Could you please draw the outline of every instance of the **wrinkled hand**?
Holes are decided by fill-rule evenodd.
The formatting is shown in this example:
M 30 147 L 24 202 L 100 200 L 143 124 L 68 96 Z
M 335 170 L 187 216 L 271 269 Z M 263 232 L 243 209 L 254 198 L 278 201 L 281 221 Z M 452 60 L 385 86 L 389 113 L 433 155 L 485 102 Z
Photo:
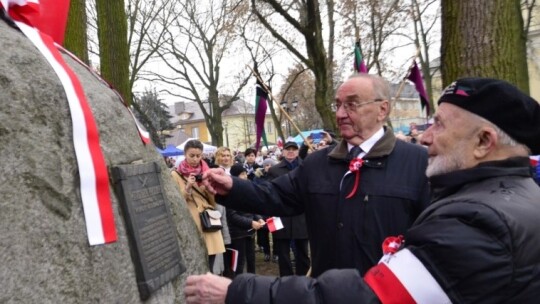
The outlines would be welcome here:
M 208 273 L 204 275 L 192 275 L 187 278 L 184 290 L 184 294 L 186 298 L 186 303 L 191 304 L 221 304 L 225 302 L 228 286 L 233 282 L 229 279 Z
M 227 195 L 231 188 L 233 183 L 232 178 L 226 174 L 224 170 L 220 168 L 215 168 L 206 171 L 203 175 L 203 183 L 210 192 L 214 194 Z

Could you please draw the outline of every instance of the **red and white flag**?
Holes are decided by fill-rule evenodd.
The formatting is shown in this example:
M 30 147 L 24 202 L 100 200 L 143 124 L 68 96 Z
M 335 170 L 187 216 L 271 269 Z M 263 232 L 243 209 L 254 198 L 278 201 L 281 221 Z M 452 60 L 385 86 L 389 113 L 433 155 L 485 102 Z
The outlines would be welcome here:
M 271 217 L 266 220 L 267 227 L 270 232 L 274 232 L 276 231 L 284 228 L 283 224 L 280 218 L 281 217 Z
M 283 145 L 284 145 L 283 141 L 280 136 L 279 138 L 278 136 L 277 141 L 276 145 L 277 145 L 279 149 L 283 149 Z

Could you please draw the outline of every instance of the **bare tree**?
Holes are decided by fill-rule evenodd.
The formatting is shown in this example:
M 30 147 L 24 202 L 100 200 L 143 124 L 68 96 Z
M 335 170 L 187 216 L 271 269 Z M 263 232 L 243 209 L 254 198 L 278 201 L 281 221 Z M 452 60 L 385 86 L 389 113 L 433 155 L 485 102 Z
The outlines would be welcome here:
M 430 104 L 429 108 L 435 110 L 433 96 L 433 87 L 432 78 L 437 69 L 433 69 L 430 65 L 431 61 L 430 56 L 430 48 L 434 42 L 435 44 L 434 38 L 439 36 L 433 34 L 434 28 L 439 22 L 440 10 L 432 8 L 439 5 L 439 0 L 411 0 L 411 8 L 410 12 L 414 21 L 414 43 L 416 47 L 420 52 L 418 58 L 420 62 L 423 77 Z
M 374 70 L 379 75 L 389 71 L 389 53 L 404 46 L 403 44 L 391 44 L 391 39 L 403 35 L 402 31 L 411 20 L 408 17 L 404 1 L 398 0 L 342 0 L 337 7 L 337 9 L 343 21 L 343 27 L 340 35 L 347 44 L 341 46 L 353 51 L 354 41 L 360 41 L 367 67 L 372 74 Z
M 528 37 L 529 32 L 532 20 L 533 20 L 533 12 L 534 12 L 537 5 L 536 0 L 521 0 L 521 9 L 524 13 L 524 26 L 523 30 L 526 37 Z
M 267 31 L 253 18 L 254 16 L 250 15 L 243 24 L 238 24 L 237 31 L 243 39 L 244 46 L 249 52 L 253 66 L 254 71 L 261 79 L 265 85 L 272 87 L 272 82 L 276 74 L 274 60 L 283 49 L 275 39 L 269 36 Z M 273 122 L 279 137 L 284 138 L 283 130 L 280 127 L 282 119 L 281 112 L 278 108 L 280 100 L 273 100 L 273 93 L 269 92 L 268 106 Z
M 141 79 L 146 79 L 148 75 L 143 72 L 145 68 L 152 59 L 156 59 L 158 49 L 163 43 L 166 31 L 176 17 L 174 8 L 177 1 L 173 0 L 154 0 L 150 1 L 138 0 L 127 0 L 128 28 L 128 43 L 130 47 L 130 71 L 129 88 L 133 91 L 134 83 Z
M 315 77 L 315 106 L 321 117 L 326 129 L 335 129 L 335 118 L 330 106 L 333 95 L 333 80 L 332 76 L 333 64 L 334 22 L 333 18 L 334 6 L 334 1 L 328 0 L 321 4 L 316 0 L 284 2 L 276 0 L 251 0 L 253 11 L 263 26 L 303 64 L 310 69 Z M 291 32 L 302 35 L 305 48 L 305 52 L 299 51 L 299 47 L 294 43 Z M 321 12 L 321 7 L 326 12 L 329 38 L 325 39 L 323 33 L 323 16 Z M 280 26 L 284 23 L 288 26 Z M 328 46 L 324 45 L 326 40 Z
M 177 17 L 170 26 L 166 28 L 165 40 L 158 53 L 166 66 L 173 72 L 173 76 L 168 76 L 161 73 L 153 73 L 154 77 L 176 89 L 166 91 L 172 95 L 183 99 L 197 102 L 203 114 L 214 145 L 223 145 L 223 130 L 221 114 L 237 99 L 242 88 L 249 82 L 249 72 L 245 70 L 236 75 L 226 75 L 235 81 L 235 83 L 226 95 L 231 97 L 220 101 L 220 95 L 221 64 L 224 57 L 235 42 L 237 37 L 234 32 L 234 24 L 247 15 L 247 7 L 241 0 L 233 1 L 206 1 L 186 0 L 178 3 L 179 9 L 174 8 L 174 13 Z
M 289 70 L 289 73 L 279 94 L 281 100 L 286 101 L 288 105 L 288 108 L 292 108 L 292 102 L 297 102 L 297 106 L 295 110 L 290 113 L 293 120 L 300 130 L 307 130 L 321 128 L 323 125 L 319 114 L 313 106 L 314 101 L 315 81 L 313 74 L 299 63 Z

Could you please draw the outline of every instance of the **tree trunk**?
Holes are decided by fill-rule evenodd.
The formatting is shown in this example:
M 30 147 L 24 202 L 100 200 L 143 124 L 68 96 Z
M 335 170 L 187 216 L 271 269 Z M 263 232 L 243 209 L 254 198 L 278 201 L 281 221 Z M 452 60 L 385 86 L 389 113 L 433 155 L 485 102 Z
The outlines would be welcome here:
M 325 129 L 332 130 L 336 129 L 335 115 L 331 110 L 330 105 L 333 98 L 333 80 L 332 76 L 333 57 L 333 46 L 328 46 L 329 52 L 327 55 L 323 34 L 320 8 L 318 0 L 299 1 L 298 12 L 299 16 L 291 15 L 288 7 L 283 5 L 282 1 L 272 0 L 263 0 L 267 3 L 278 13 L 282 16 L 304 37 L 307 54 L 307 59 L 302 53 L 298 51 L 294 45 L 290 44 L 286 38 L 278 32 L 279 26 L 272 25 L 266 21 L 266 17 L 262 15 L 257 6 L 258 1 L 252 0 L 252 7 L 259 20 L 271 33 L 276 38 L 306 66 L 312 71 L 315 77 L 315 106 L 321 117 Z M 333 10 L 333 1 L 326 1 L 327 10 Z M 329 14 L 329 24 L 333 26 L 332 14 Z M 329 40 L 328 43 L 333 44 L 334 40 Z M 332 28 L 330 35 L 334 32 Z
M 100 60 L 101 73 L 104 79 L 110 82 L 118 92 L 120 92 L 126 103 L 131 104 L 131 92 L 129 88 L 129 47 L 127 41 L 127 20 L 124 8 L 124 0 L 117 0 L 113 1 L 105 0 L 96 0 Z
M 74 54 L 80 59 L 87 64 L 89 64 L 88 51 L 87 23 L 86 6 L 86 0 L 71 0 L 64 41 L 64 47 Z
M 305 31 L 306 47 L 309 58 L 313 64 L 312 70 L 315 76 L 316 82 L 315 105 L 321 117 L 325 129 L 335 130 L 336 126 L 335 115 L 331 110 L 329 104 L 332 99 L 333 87 L 333 78 L 328 76 L 332 74 L 332 63 L 327 56 L 324 44 L 323 37 L 321 15 L 319 9 L 319 1 L 307 1 L 306 4 L 307 17 L 308 15 Z
M 506 80 L 514 84 L 525 92 L 529 91 L 526 49 L 526 39 L 523 28 L 523 19 L 521 13 L 520 0 L 442 0 L 441 4 L 442 18 L 442 35 L 441 54 L 443 87 L 458 78 L 470 76 L 499 78 Z

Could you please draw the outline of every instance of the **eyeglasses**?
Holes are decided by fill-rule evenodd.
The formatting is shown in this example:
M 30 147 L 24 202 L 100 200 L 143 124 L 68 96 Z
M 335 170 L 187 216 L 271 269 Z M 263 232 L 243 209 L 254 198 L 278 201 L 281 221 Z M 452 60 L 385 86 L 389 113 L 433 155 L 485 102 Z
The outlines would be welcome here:
M 375 100 L 360 103 L 354 102 L 336 103 L 332 103 L 331 106 L 332 111 L 337 112 L 341 106 L 342 107 L 343 107 L 346 112 L 352 112 L 365 105 L 377 102 L 383 101 L 386 99 L 373 99 Z

